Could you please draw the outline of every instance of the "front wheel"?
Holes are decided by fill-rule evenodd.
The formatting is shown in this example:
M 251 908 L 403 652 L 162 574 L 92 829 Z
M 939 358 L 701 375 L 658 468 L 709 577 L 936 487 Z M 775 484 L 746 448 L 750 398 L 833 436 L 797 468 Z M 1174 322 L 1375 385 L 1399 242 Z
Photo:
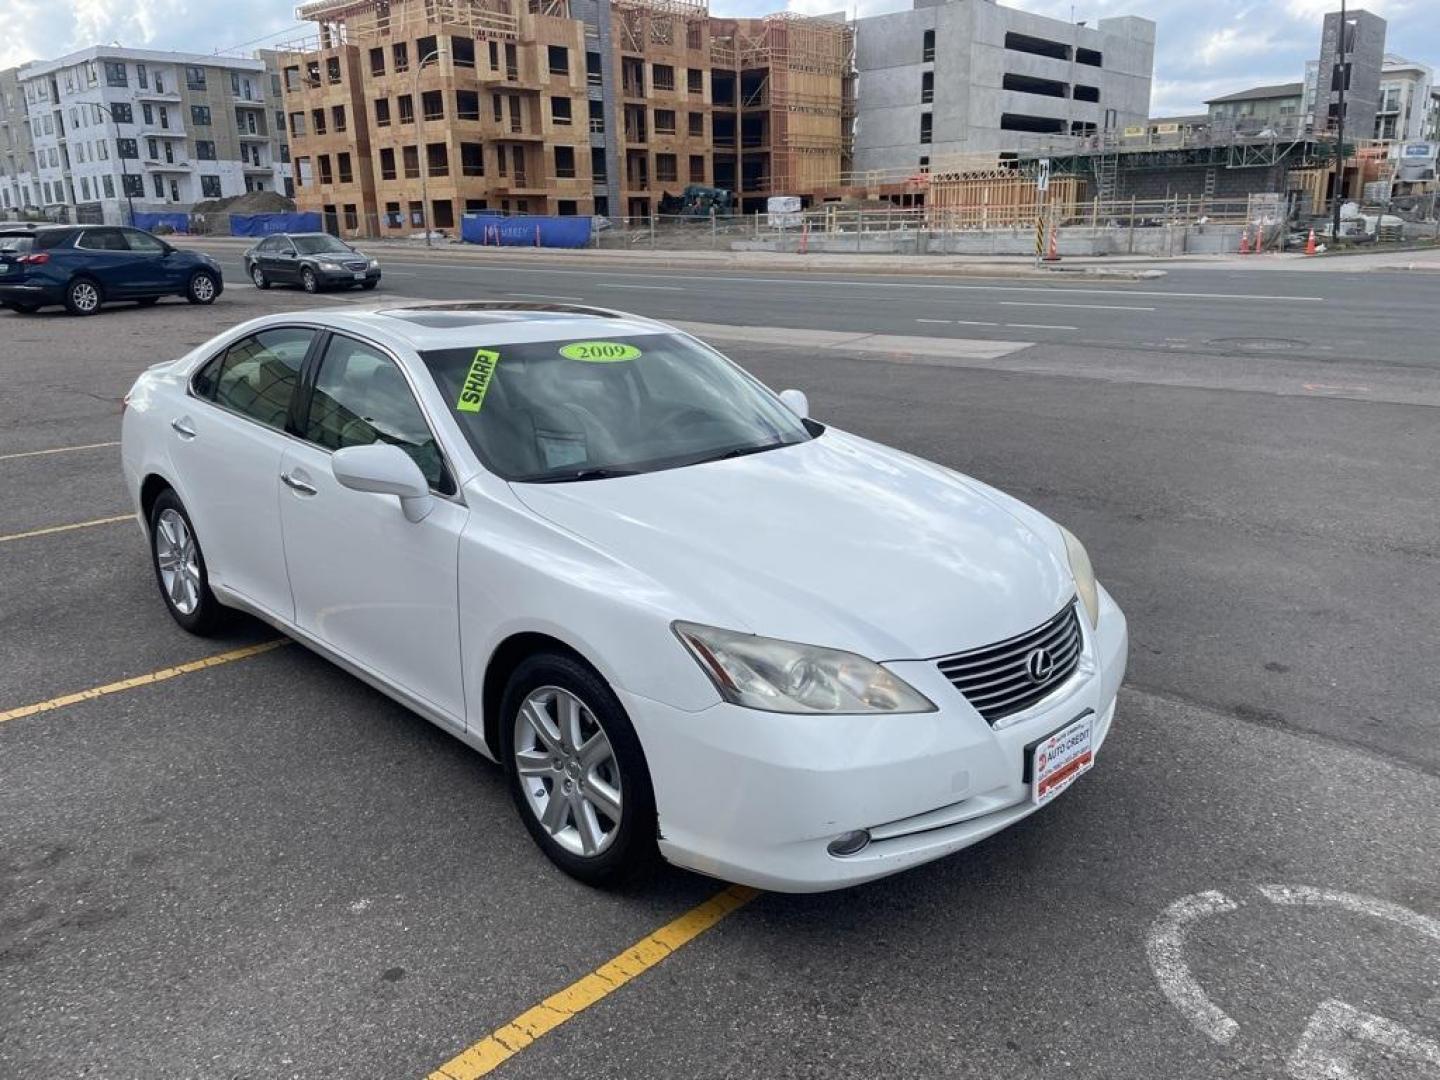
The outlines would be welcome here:
M 309 267 L 305 267 L 302 271 L 301 280 L 302 286 L 307 293 L 317 293 L 319 290 L 319 281 L 318 277 L 313 269 Z
M 524 660 L 508 682 L 501 709 L 501 749 L 514 802 L 533 840 L 558 867 L 585 884 L 611 886 L 629 879 L 655 862 L 656 820 L 652 787 L 639 741 L 625 711 L 609 686 L 592 670 L 569 656 L 547 653 Z
M 251 267 L 250 275 L 253 282 L 256 287 L 263 290 L 270 288 L 270 283 L 260 266 L 257 264 Z
M 183 629 L 198 636 L 209 636 L 222 626 L 225 610 L 210 591 L 205 562 L 193 526 L 183 505 L 173 490 L 166 490 L 157 497 L 151 509 L 149 524 L 153 565 L 160 590 L 170 614 Z
M 186 298 L 191 304 L 207 305 L 213 303 L 219 292 L 218 284 L 214 276 L 207 271 L 199 271 L 191 277 L 186 294 Z

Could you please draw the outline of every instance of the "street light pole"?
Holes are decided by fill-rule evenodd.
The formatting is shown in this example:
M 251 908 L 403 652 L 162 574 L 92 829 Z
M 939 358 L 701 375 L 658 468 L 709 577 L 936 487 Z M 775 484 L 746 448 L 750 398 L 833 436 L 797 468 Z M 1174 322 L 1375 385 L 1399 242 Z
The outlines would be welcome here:
M 128 178 L 128 167 L 119 144 L 121 138 L 119 124 L 109 108 L 98 102 L 78 102 L 82 105 L 92 105 L 105 113 L 111 119 L 114 124 L 117 139 L 116 152 L 122 166 L 123 186 L 129 214 L 129 219 L 127 224 L 133 227 L 134 221 L 133 198 L 129 191 Z
M 428 147 L 423 134 L 424 116 L 419 87 L 420 71 L 432 61 L 437 63 L 446 51 L 437 48 L 418 61 L 414 72 L 412 98 L 412 108 L 419 110 L 417 128 L 421 134 L 417 151 L 420 169 L 422 193 L 422 223 L 426 247 L 432 247 L 429 221 L 430 209 L 428 197 Z
M 1341 204 L 1345 162 L 1344 143 L 1345 117 L 1345 90 L 1348 79 L 1348 72 L 1345 65 L 1347 29 L 1346 12 L 1346 0 L 1341 0 L 1336 67 L 1339 84 L 1336 161 L 1332 203 L 1332 225 L 1331 244 L 1338 247 L 1341 227 Z

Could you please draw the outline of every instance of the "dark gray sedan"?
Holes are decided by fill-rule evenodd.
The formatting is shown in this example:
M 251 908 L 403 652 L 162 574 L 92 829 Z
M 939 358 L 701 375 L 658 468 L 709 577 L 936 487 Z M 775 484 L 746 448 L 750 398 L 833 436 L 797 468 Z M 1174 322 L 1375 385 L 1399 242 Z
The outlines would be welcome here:
M 258 288 L 266 289 L 274 284 L 297 285 L 312 293 L 328 288 L 346 288 L 357 286 L 368 290 L 377 287 L 381 277 L 380 262 L 327 233 L 281 233 L 268 236 L 246 251 L 243 255 L 246 273 Z

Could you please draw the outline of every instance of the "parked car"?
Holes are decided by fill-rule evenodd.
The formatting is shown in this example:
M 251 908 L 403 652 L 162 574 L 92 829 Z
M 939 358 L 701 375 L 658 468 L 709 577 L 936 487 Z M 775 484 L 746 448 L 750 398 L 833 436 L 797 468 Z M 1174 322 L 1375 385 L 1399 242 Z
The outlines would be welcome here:
M 48 305 L 62 305 L 73 315 L 93 315 L 109 302 L 131 299 L 150 306 L 166 295 L 183 296 L 193 304 L 210 304 L 223 292 L 223 276 L 218 262 L 201 252 L 180 250 L 144 230 L 104 225 L 46 226 L 31 230 L 6 230 L 0 236 L 0 304 L 26 314 Z
M 335 237 L 322 233 L 273 234 L 246 250 L 243 257 L 246 273 L 258 288 L 267 289 L 274 284 L 297 284 L 313 294 L 325 288 L 346 288 L 357 286 L 367 290 L 376 288 L 382 276 L 379 261 L 362 253 Z
M 269 315 L 227 331 L 184 357 L 149 368 L 129 392 L 122 428 L 122 466 L 166 606 L 182 628 L 208 634 L 231 607 L 256 614 L 502 764 L 521 819 L 554 863 L 586 882 L 611 883 L 659 853 L 680 866 L 764 888 L 813 892 L 871 880 L 957 851 L 1035 812 L 1091 766 L 1111 727 L 1127 655 L 1126 619 L 1096 579 L 1081 541 L 1035 510 L 977 480 L 815 421 L 802 392 L 775 393 L 698 340 L 656 321 L 579 307 L 453 302 L 371 312 L 337 310 Z

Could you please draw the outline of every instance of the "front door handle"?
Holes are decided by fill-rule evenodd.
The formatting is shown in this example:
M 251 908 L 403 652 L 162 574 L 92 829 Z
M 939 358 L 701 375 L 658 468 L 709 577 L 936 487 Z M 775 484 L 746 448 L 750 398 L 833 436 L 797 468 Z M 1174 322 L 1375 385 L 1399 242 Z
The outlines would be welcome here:
M 177 418 L 172 420 L 170 425 L 175 432 L 184 440 L 194 439 L 198 434 L 190 424 L 188 417 Z
M 312 485 L 290 473 L 283 473 L 279 475 L 281 481 L 293 490 L 302 495 L 310 496 L 318 493 L 318 489 Z

